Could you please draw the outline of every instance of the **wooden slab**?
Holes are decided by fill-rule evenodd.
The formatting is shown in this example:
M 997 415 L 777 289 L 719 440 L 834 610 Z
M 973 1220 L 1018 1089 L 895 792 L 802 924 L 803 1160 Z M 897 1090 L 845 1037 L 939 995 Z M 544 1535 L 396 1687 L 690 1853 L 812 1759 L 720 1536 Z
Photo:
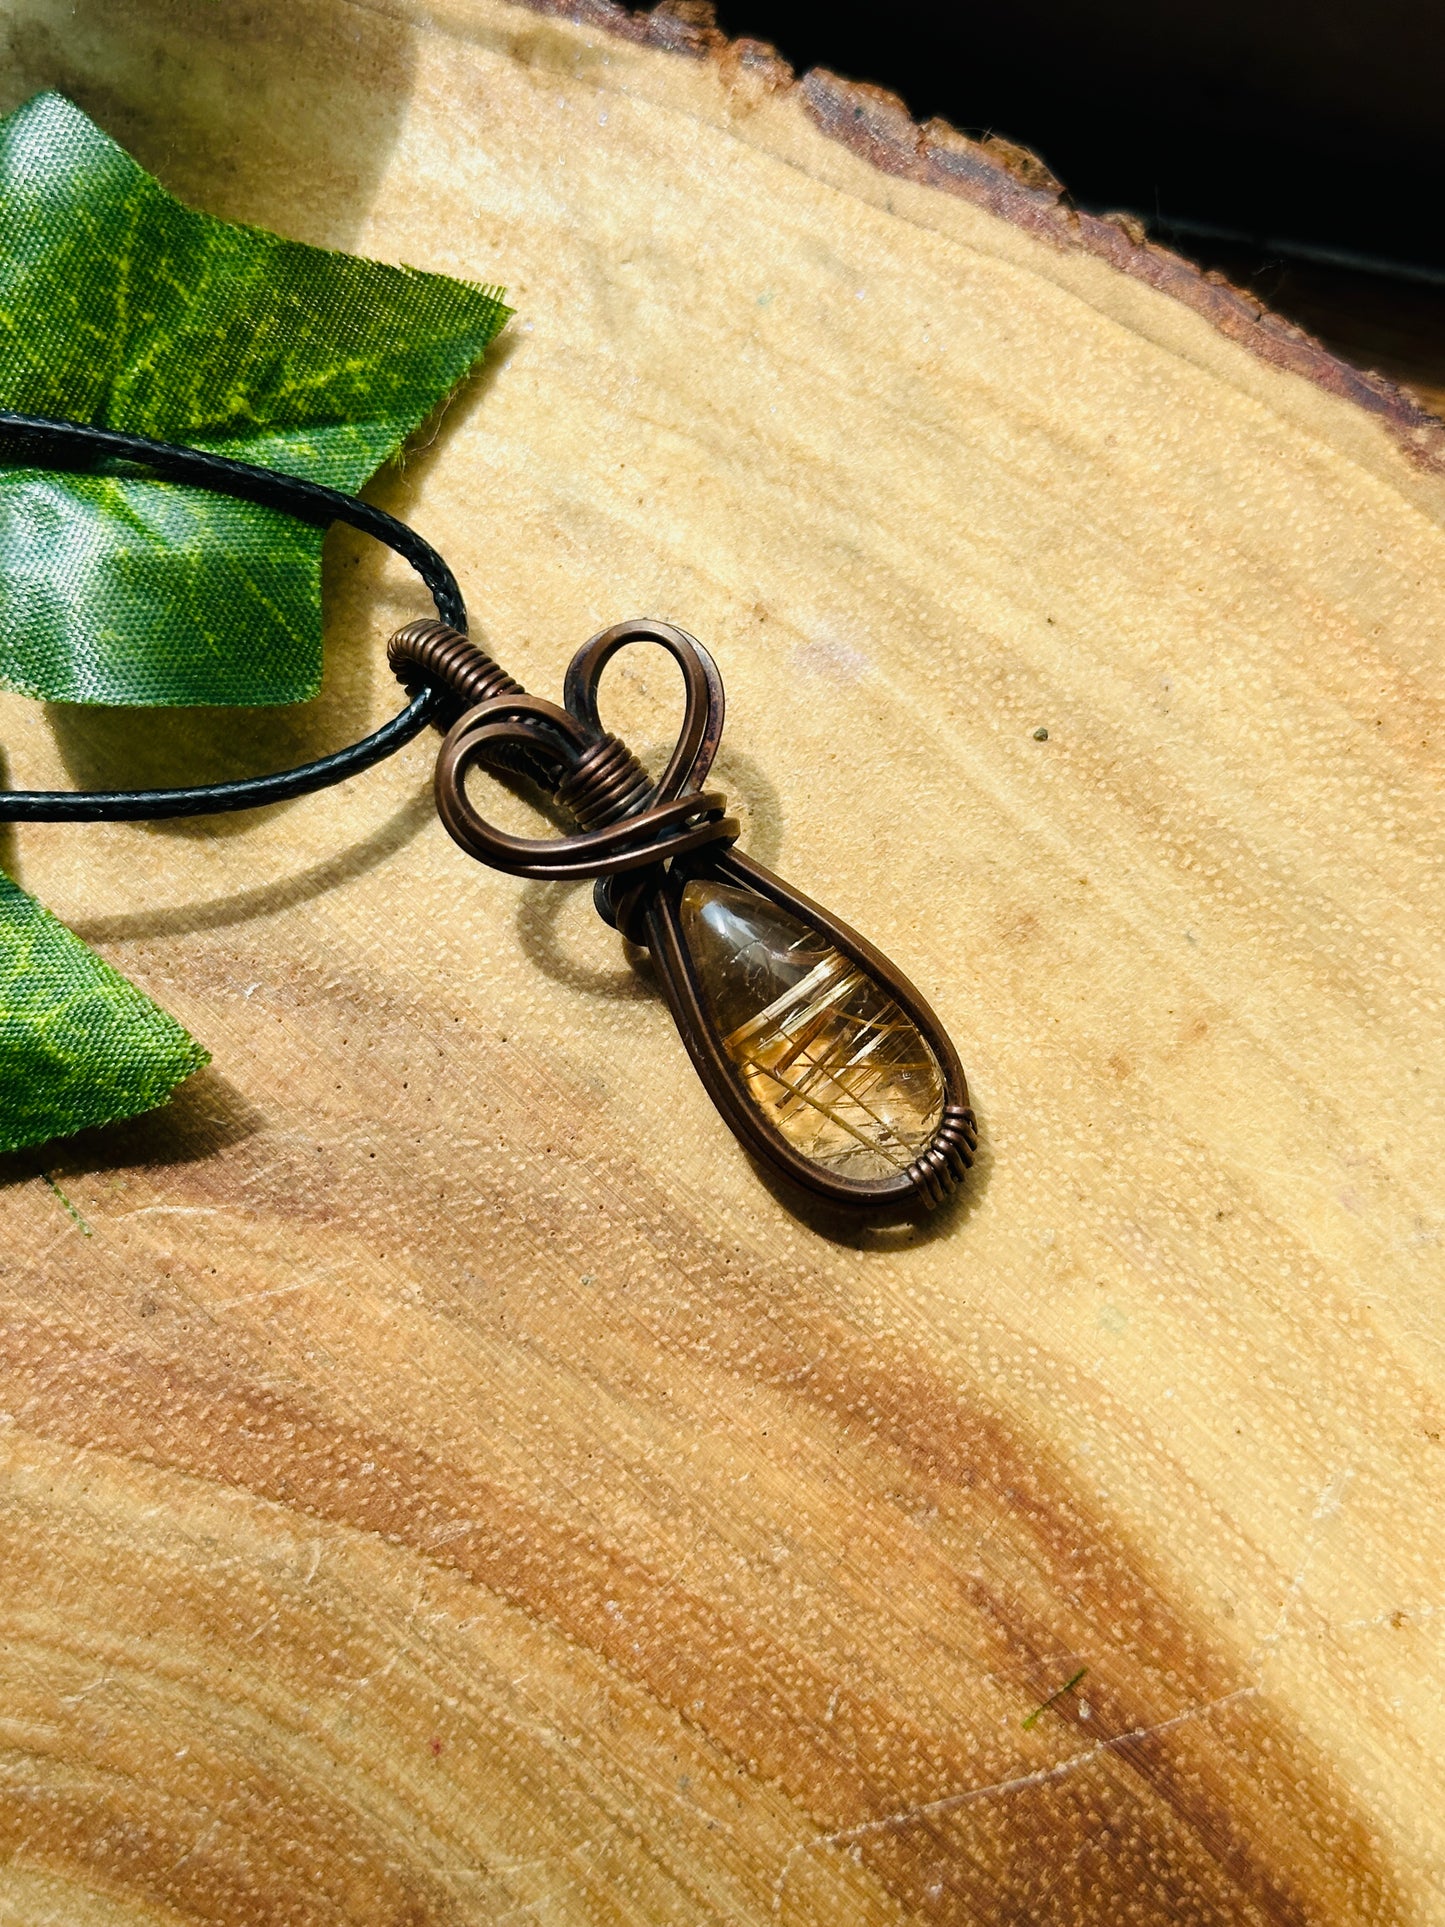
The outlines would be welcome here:
M 795 1218 L 757 1179 L 713 1114 L 657 1001 L 583 891 L 514 883 L 469 864 L 430 815 L 426 743 L 344 790 L 237 821 L 161 828 L 27 828 L 3 852 L 23 882 L 196 1031 L 216 1060 L 161 1115 L 8 1164 L 3 1242 L 0 1923 L 489 1923 L 1420 1923 L 1444 1917 L 1441 1237 L 1440 647 L 1445 625 L 1445 429 L 1117 224 L 1076 220 L 1037 170 L 711 35 L 689 17 L 564 19 L 509 5 L 10 0 L 3 105 L 60 85 L 193 203 L 305 239 L 507 284 L 519 311 L 499 355 L 380 493 L 457 566 L 481 634 L 538 694 L 603 622 L 646 611 L 674 618 L 715 648 L 732 698 L 720 776 L 746 815 L 748 847 L 862 927 L 914 973 L 959 1042 L 977 1094 L 985 1152 L 962 1208 L 906 1236 Z M 419 600 L 359 542 L 334 542 L 328 694 L 302 713 L 122 718 L 0 704 L 11 782 L 100 781 L 267 767 L 346 738 L 393 706 L 379 641 Z M 609 719 L 643 745 L 666 742 L 676 702 L 669 669 L 622 667 Z

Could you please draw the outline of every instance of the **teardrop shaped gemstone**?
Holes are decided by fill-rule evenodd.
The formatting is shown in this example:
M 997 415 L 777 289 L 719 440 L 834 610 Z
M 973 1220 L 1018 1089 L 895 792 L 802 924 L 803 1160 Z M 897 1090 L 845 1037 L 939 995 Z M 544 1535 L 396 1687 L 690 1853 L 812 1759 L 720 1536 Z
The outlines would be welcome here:
M 689 880 L 681 893 L 680 923 L 709 1015 L 748 1095 L 781 1136 L 799 1153 L 842 1177 L 871 1182 L 905 1170 L 933 1139 L 942 1115 L 945 1085 L 939 1064 L 919 1028 L 863 969 L 839 952 L 823 935 L 748 888 L 703 877 Z

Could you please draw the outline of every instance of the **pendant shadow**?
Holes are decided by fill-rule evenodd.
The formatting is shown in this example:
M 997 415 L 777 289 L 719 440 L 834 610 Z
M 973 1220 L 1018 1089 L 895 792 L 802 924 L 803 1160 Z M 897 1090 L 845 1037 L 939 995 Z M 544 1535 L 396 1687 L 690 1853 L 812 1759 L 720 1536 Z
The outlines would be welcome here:
M 179 936 L 231 926 L 280 913 L 352 881 L 396 855 L 432 822 L 435 812 L 429 783 L 364 839 L 305 869 L 248 890 L 160 910 L 139 910 L 102 918 L 76 920 L 72 927 L 76 935 L 91 944 Z
M 627 943 L 617 933 L 609 933 L 621 956 L 618 968 L 606 970 L 578 954 L 563 928 L 564 920 L 574 915 L 580 893 L 587 893 L 582 903 L 590 910 L 591 883 L 531 881 L 525 884 L 519 898 L 515 922 L 519 942 L 530 963 L 554 981 L 591 998 L 628 1002 L 659 1000 L 652 984 L 648 954 Z
M 938 1242 L 959 1232 L 978 1207 L 992 1175 L 994 1160 L 986 1120 L 978 1119 L 978 1143 L 973 1164 L 960 1187 L 932 1211 L 918 1203 L 890 1212 L 860 1211 L 832 1204 L 802 1189 L 760 1161 L 748 1156 L 748 1161 L 761 1184 L 792 1215 L 820 1237 L 837 1246 L 864 1252 L 892 1252 Z

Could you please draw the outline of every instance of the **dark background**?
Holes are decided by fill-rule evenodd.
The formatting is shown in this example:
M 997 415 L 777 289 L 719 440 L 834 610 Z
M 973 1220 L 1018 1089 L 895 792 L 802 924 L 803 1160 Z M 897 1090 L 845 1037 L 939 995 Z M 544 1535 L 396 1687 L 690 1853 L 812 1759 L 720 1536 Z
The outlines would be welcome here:
M 967 132 L 1001 133 L 1038 153 L 1083 207 L 1135 212 L 1166 243 L 1229 274 L 1348 354 L 1424 388 L 1445 390 L 1445 0 L 1208 0 L 1207 6 L 1174 0 L 995 0 L 994 4 L 807 5 L 807 0 L 720 0 L 717 23 L 725 32 L 770 41 L 801 72 L 817 65 L 900 93 L 917 120 L 937 115 Z

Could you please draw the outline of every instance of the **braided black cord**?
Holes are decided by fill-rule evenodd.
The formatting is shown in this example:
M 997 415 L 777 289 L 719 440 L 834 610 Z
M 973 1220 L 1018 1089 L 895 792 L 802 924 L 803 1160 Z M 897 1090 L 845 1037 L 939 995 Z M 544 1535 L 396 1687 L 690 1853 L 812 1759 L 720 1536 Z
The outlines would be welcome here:
M 405 559 L 423 580 L 443 621 L 465 634 L 466 612 L 457 582 L 441 557 L 409 527 L 359 498 L 306 480 L 206 452 L 92 426 L 0 411 L 0 459 L 71 469 L 110 459 L 136 465 L 162 479 L 250 501 L 321 528 L 341 521 L 375 538 Z M 390 722 L 360 741 L 315 761 L 273 774 L 198 787 L 127 791 L 0 791 L 0 821 L 128 821 L 218 813 L 258 807 L 331 786 L 379 762 L 411 740 L 439 714 L 443 692 L 428 685 Z

